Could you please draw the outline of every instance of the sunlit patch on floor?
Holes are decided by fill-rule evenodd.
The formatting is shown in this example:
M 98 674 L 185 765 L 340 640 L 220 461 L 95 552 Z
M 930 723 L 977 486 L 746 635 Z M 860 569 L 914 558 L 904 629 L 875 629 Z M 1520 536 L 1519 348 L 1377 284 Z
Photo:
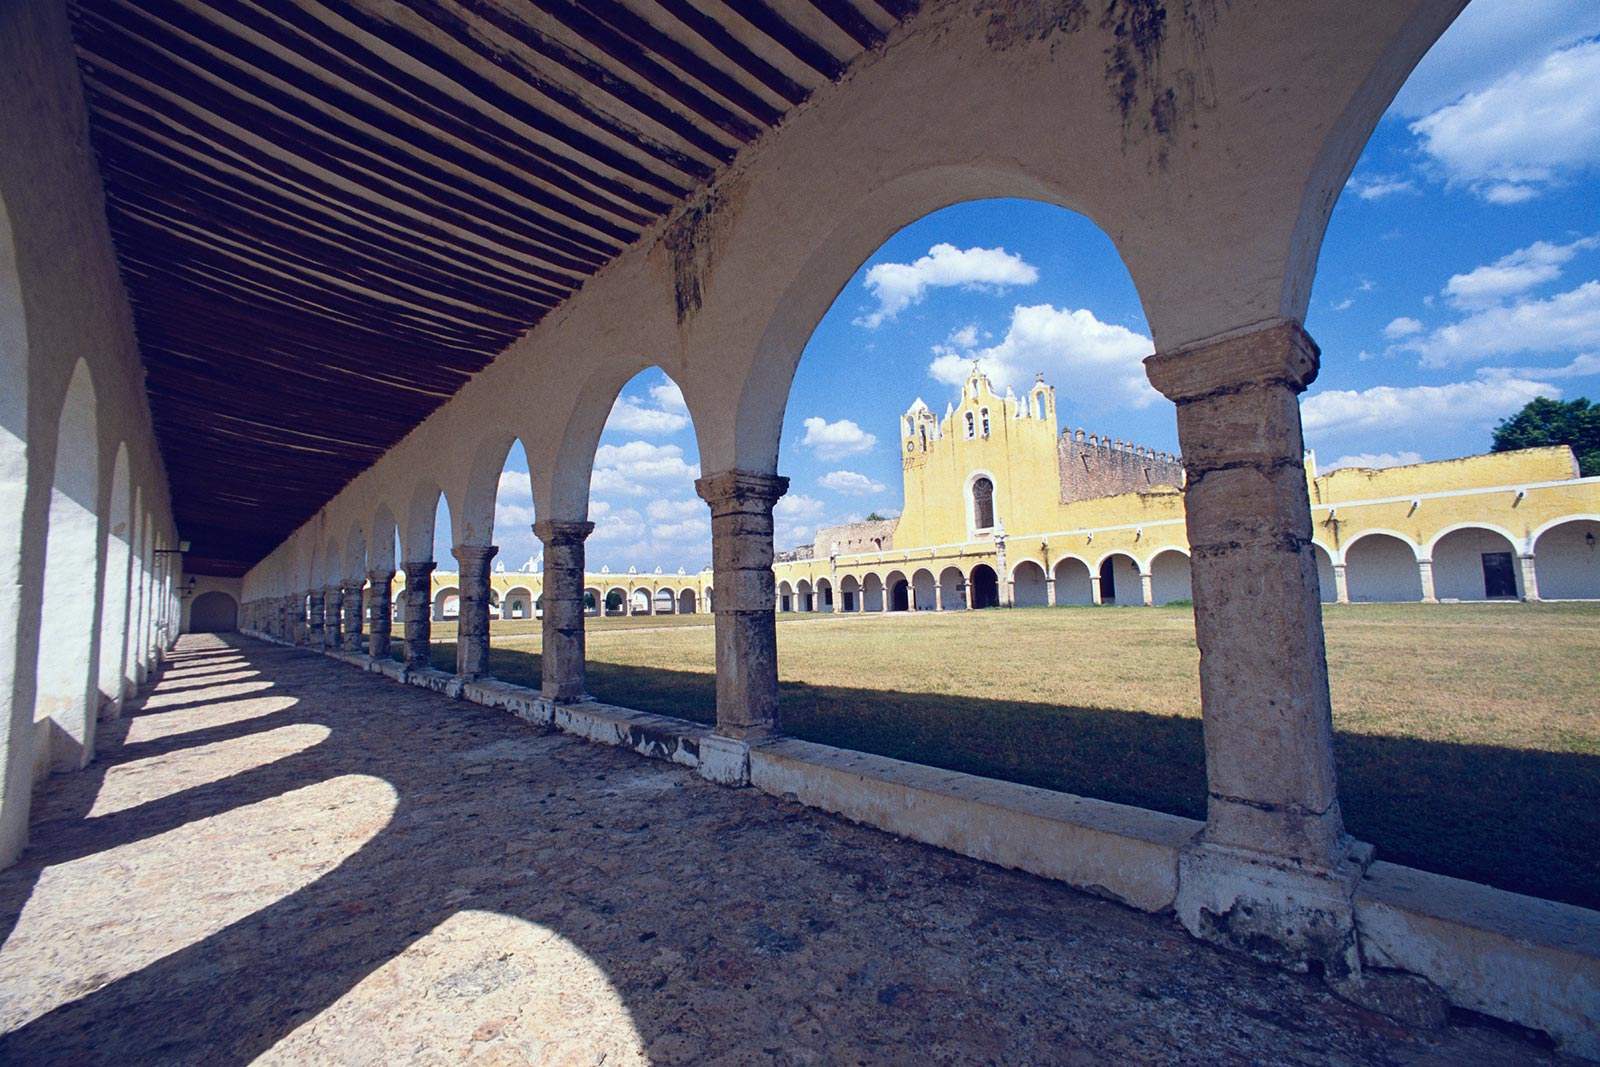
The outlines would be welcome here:
M 44 869 L 8 940 L 0 948 L 0 1031 L 10 1030 L 182 950 L 294 893 L 339 865 L 384 829 L 397 807 L 397 794 L 389 783 L 371 776 L 345 774 L 145 838 L 133 824 L 127 843 Z M 196 856 L 217 856 L 214 862 L 196 862 Z
M 300 703 L 296 697 L 250 697 L 236 700 L 225 700 L 199 708 L 190 709 L 188 714 L 181 716 L 152 715 L 132 718 L 123 744 L 134 745 L 261 718 L 288 710 Z
M 338 1063 L 350 1067 L 477 1065 L 548 1067 L 644 1067 L 649 1061 L 633 1017 L 602 969 L 572 942 L 544 926 L 494 913 L 466 910 L 451 916 L 399 955 L 378 968 L 337 1001 L 254 1061 L 256 1065 Z M 420 1046 L 416 1036 L 426 1034 L 428 1043 Z
M 106 816 L 188 790 L 212 784 L 303 751 L 325 740 L 332 733 L 326 725 L 301 723 L 131 761 L 109 767 L 88 818 Z

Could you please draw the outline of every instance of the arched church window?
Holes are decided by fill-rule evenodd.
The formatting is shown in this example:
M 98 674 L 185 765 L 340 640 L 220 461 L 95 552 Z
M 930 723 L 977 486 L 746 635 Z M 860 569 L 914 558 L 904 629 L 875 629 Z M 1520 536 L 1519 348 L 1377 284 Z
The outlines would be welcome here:
M 983 437 L 987 438 L 990 434 L 990 418 L 989 409 L 983 407 L 980 412 L 981 414 L 981 432 Z
M 993 494 L 993 484 L 988 477 L 980 477 L 973 482 L 972 490 L 974 525 L 976 529 L 988 529 L 994 526 Z
M 973 413 L 967 412 L 965 415 L 965 434 L 967 439 L 972 439 L 975 435 L 975 423 Z

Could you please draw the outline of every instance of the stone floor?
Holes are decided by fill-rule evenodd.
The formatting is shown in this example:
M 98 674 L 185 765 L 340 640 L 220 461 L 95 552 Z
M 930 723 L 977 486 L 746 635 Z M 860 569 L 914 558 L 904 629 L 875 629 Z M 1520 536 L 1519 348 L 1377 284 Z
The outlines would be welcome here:
M 986 866 L 756 793 L 716 788 L 683 769 L 585 743 L 309 654 L 238 638 L 188 637 L 143 708 L 104 729 L 101 760 L 86 772 L 50 779 L 35 798 L 32 848 L 0 878 L 0 1064 L 151 1064 L 798 1065 L 1503 1065 L 1564 1062 L 1525 1037 L 1480 1022 L 1416 1031 L 1335 998 L 1315 982 L 1257 967 L 1191 941 L 1169 917 L 1147 916 L 1030 876 Z

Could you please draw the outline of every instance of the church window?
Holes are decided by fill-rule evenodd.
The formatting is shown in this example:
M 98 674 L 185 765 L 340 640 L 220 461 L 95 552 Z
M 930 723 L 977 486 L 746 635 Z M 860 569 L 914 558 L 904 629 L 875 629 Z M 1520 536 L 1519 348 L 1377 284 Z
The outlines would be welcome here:
M 973 482 L 972 491 L 974 526 L 978 529 L 988 529 L 994 527 L 993 485 L 988 477 L 980 477 Z
M 990 420 L 989 409 L 983 407 L 980 412 L 981 416 L 981 432 L 983 437 L 987 438 L 990 434 Z
M 972 439 L 975 435 L 975 425 L 973 413 L 967 412 L 965 415 L 965 423 L 966 439 Z

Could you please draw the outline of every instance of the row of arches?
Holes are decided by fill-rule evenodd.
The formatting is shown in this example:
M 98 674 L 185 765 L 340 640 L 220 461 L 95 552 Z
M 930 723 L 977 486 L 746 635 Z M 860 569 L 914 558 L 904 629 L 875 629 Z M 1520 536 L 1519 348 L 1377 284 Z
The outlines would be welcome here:
M 665 587 L 653 591 L 615 586 L 604 589 L 589 585 L 584 590 L 584 613 L 587 617 L 690 614 L 699 612 L 700 599 L 694 589 L 686 588 L 681 590 Z M 491 608 L 497 608 L 496 617 L 504 621 L 542 618 L 545 597 L 525 587 L 514 587 L 502 595 L 491 598 Z M 455 621 L 460 615 L 460 588 L 452 585 L 442 587 L 433 593 L 432 621 Z M 392 616 L 399 616 L 401 601 L 394 601 Z

